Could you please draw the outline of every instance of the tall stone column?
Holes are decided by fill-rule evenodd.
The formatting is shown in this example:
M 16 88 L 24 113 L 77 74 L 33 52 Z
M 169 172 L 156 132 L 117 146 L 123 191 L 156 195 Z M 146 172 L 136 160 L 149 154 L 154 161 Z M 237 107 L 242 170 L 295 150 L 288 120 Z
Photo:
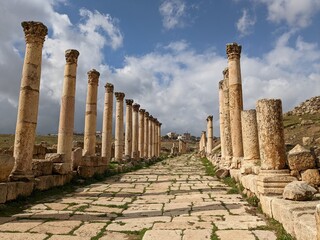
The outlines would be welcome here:
M 205 155 L 206 151 L 207 140 L 206 137 L 206 131 L 202 131 L 201 135 L 199 149 L 200 147 L 199 151 L 204 153 Z
M 162 141 L 161 132 L 161 127 L 162 123 L 159 123 L 158 126 L 158 158 L 160 156 L 161 152 L 161 139 Z
M 84 144 L 83 155 L 86 156 L 95 156 L 96 138 L 96 129 L 97 107 L 97 102 L 98 84 L 100 73 L 94 69 L 93 69 L 89 71 L 88 72 L 88 86 L 86 104 L 85 126 L 84 135 Z
M 213 126 L 212 119 L 213 121 L 213 116 L 209 115 L 211 116 L 208 116 L 206 120 L 207 120 L 207 143 L 206 150 L 207 154 L 211 154 L 211 150 L 213 149 Z
M 241 50 L 241 46 L 236 43 L 231 43 L 233 44 L 228 44 L 226 48 L 226 52 L 228 57 L 229 81 L 229 97 L 230 117 L 231 135 L 233 155 L 233 162 L 238 162 L 243 156 L 242 132 L 241 121 L 241 112 L 243 109 L 242 86 L 241 77 L 240 60 Z
M 138 114 L 140 106 L 139 104 L 134 104 L 133 107 L 133 126 L 132 143 L 132 158 L 136 160 L 139 158 L 138 142 L 139 140 L 139 112 Z
M 126 99 L 126 119 L 125 138 L 125 156 L 130 159 L 132 154 L 132 108 L 133 100 L 131 99 Z
M 145 154 L 144 156 L 144 119 L 145 109 L 140 109 L 139 112 L 139 141 L 138 146 L 139 144 L 139 150 L 138 148 L 139 152 L 140 156 L 138 157 L 143 158 L 144 158 Z
M 221 80 L 219 83 L 219 113 L 220 131 L 220 138 L 221 152 L 221 156 L 223 162 L 225 158 L 225 122 L 224 103 L 224 90 L 223 92 L 224 84 L 224 80 Z
M 32 170 L 32 161 L 36 130 L 38 112 L 40 79 L 41 73 L 42 51 L 44 41 L 48 31 L 46 26 L 39 22 L 22 22 L 22 25 L 25 36 L 26 45 L 26 49 L 23 67 L 19 100 L 14 147 L 14 153 L 15 163 L 12 171 L 9 177 L 9 180 L 14 181 L 28 181 L 33 179 L 34 177 Z
M 102 138 L 102 143 L 101 156 L 103 160 L 104 164 L 108 164 L 111 159 L 112 138 L 112 131 L 113 111 L 113 98 L 114 86 L 110 83 L 106 83 L 105 88 L 105 95 L 104 108 L 103 117 Z
M 280 99 L 261 99 L 263 100 L 258 100 L 256 108 L 257 114 L 257 118 L 259 137 L 259 141 L 261 164 L 261 169 L 270 170 L 276 170 L 285 168 L 286 158 L 286 154 L 284 137 L 284 133 L 282 111 L 282 104 Z
M 144 117 L 144 157 L 147 158 L 148 158 L 149 142 L 149 113 L 147 112 L 145 112 Z
M 116 102 L 116 112 L 115 131 L 115 160 L 119 162 L 121 162 L 123 157 L 123 145 L 124 147 L 123 138 L 123 100 L 125 96 L 125 94 L 121 92 L 115 92 Z
M 57 154 L 64 154 L 66 163 L 70 164 L 71 168 L 71 158 L 73 138 L 74 124 L 75 99 L 76 81 L 77 62 L 79 54 L 78 50 L 70 49 L 65 51 L 66 65 L 65 64 L 64 74 L 63 91 L 61 101 L 60 114 L 58 135 Z
M 159 157 L 158 147 L 159 143 L 159 134 L 158 130 L 159 122 L 157 119 L 155 122 L 154 128 L 155 134 L 155 146 L 154 144 L 155 150 L 155 156 L 158 157 Z
M 223 99 L 224 107 L 223 105 L 224 111 L 223 110 L 224 116 L 224 135 L 225 139 L 224 143 L 225 149 L 224 148 L 225 155 L 225 159 L 224 163 L 228 168 L 231 163 L 232 157 L 233 156 L 232 149 L 231 133 L 230 118 L 229 98 L 229 72 L 228 68 L 225 68 L 223 72 L 224 77 L 223 88 Z
M 258 164 L 260 158 L 259 145 L 258 134 L 257 123 L 256 114 L 256 110 L 244 110 L 246 111 L 242 111 L 241 115 L 242 127 L 243 147 L 244 153 L 244 157 L 241 165 L 242 173 L 250 174 L 252 171 L 252 166 Z
M 152 114 L 149 118 L 149 134 L 148 141 L 149 145 L 148 150 L 148 157 L 149 159 L 153 157 L 153 139 L 154 141 L 153 132 L 153 117 Z
M 152 133 L 153 137 L 152 152 L 152 156 L 155 157 L 157 153 L 156 152 L 157 139 L 156 128 L 157 122 L 157 118 L 154 118 L 153 121 L 152 127 L 153 135 Z

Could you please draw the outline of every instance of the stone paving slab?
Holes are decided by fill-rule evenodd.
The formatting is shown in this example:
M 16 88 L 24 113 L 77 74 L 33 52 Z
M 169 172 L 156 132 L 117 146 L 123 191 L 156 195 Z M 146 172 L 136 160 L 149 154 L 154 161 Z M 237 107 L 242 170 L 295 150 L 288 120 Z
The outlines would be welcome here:
M 0 239 L 29 240 L 27 239 L 72 240 L 78 239 L 83 240 L 94 238 L 105 240 L 136 240 L 140 238 L 139 234 L 145 233 L 142 240 L 205 240 L 210 239 L 213 232 L 222 240 L 235 239 L 252 240 L 272 240 L 276 239 L 274 232 L 258 229 L 262 226 L 267 226 L 262 217 L 250 215 L 249 206 L 239 194 L 226 194 L 229 188 L 219 181 L 216 177 L 206 176 L 204 167 L 199 159 L 190 155 L 185 155 L 165 160 L 150 167 L 133 172 L 111 177 L 98 183 L 88 185 L 57 199 L 51 197 L 29 207 L 21 213 L 8 217 L 0 217 Z

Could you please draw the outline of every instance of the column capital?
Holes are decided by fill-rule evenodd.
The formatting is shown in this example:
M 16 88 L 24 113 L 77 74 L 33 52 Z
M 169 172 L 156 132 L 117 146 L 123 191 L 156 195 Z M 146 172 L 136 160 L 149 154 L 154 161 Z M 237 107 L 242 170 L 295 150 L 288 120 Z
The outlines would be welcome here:
M 98 85 L 98 84 L 100 73 L 94 69 L 91 69 L 91 70 L 87 72 L 88 78 L 88 83 L 91 84 Z
M 208 121 L 212 121 L 213 120 L 213 116 L 211 115 L 209 115 L 206 120 Z
M 80 53 L 78 53 L 80 52 L 74 49 L 69 49 L 65 51 L 65 58 L 67 63 L 74 64 L 74 63 L 77 64 L 78 57 Z
M 109 93 L 113 93 L 114 89 L 114 88 L 113 84 L 109 83 L 106 83 L 105 88 L 106 92 Z
M 125 101 L 127 105 L 132 106 L 132 105 L 134 101 L 135 100 L 130 99 L 126 99 Z
M 149 112 L 145 112 L 144 116 L 145 114 L 145 117 L 149 118 Z
M 23 28 L 24 34 L 25 32 L 25 37 L 26 43 L 38 43 L 43 44 L 46 34 L 47 36 L 48 31 L 47 27 L 42 23 L 41 22 L 27 21 L 23 21 L 21 24 Z
M 222 81 L 219 81 L 219 90 L 223 90 L 224 86 L 224 80 L 220 80 Z
M 149 116 L 149 121 L 153 121 L 153 119 L 154 119 L 152 115 Z
M 238 43 L 229 43 L 231 44 L 227 44 L 226 48 L 226 52 L 229 60 L 236 59 L 240 59 L 241 52 L 242 48 L 242 46 L 237 44 Z
M 134 104 L 133 105 L 133 111 L 139 111 L 140 105 L 136 103 Z
M 115 92 L 115 94 L 116 100 L 121 101 L 124 99 L 125 95 L 124 93 L 120 92 Z
M 228 79 L 229 77 L 229 68 L 227 67 L 223 70 L 222 74 L 223 72 L 224 79 Z
M 162 123 L 159 123 L 159 127 L 163 126 L 162 125 Z
M 140 109 L 139 112 L 143 114 L 145 113 L 145 109 Z

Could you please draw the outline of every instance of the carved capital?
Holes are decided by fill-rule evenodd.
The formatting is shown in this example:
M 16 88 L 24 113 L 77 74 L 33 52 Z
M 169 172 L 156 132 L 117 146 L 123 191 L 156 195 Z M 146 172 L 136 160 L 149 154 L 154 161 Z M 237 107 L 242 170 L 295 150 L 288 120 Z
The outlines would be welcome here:
M 223 72 L 224 79 L 228 79 L 229 77 L 229 70 L 227 66 L 223 71 L 222 74 Z
M 29 21 L 25 21 L 20 24 L 22 25 L 25 36 L 26 43 L 36 43 L 43 44 L 43 43 L 45 40 L 45 36 L 47 35 L 48 31 L 47 27 L 42 23 L 40 22 Z
M 236 59 L 240 59 L 241 52 L 242 48 L 242 46 L 237 44 L 238 43 L 230 43 L 232 44 L 227 44 L 226 48 L 226 52 L 229 60 Z
M 162 125 L 162 123 L 159 123 L 159 127 L 163 126 Z
M 77 64 L 77 60 L 79 55 L 79 52 L 77 50 L 73 49 L 69 49 L 65 51 L 65 55 L 66 63 L 72 64 L 76 63 L 74 64 Z
M 213 120 L 213 116 L 211 115 L 209 115 L 206 120 L 208 121 L 212 121 Z
M 152 115 L 149 116 L 149 121 L 153 121 L 153 119 L 154 119 Z
M 143 114 L 145 113 L 145 109 L 140 109 L 139 112 Z
M 132 105 L 134 101 L 131 99 L 126 99 L 125 101 L 127 105 L 131 106 Z
M 145 117 L 148 118 L 149 118 L 149 112 L 145 112 Z
M 140 105 L 136 103 L 134 104 L 133 105 L 133 111 L 139 111 Z
M 87 72 L 88 78 L 88 82 L 89 84 L 98 85 L 98 84 L 100 73 L 94 69 L 91 70 Z
M 123 100 L 125 96 L 125 94 L 121 92 L 115 92 L 115 96 L 117 101 L 123 101 Z
M 223 90 L 224 88 L 224 80 L 220 80 L 222 81 L 219 81 L 219 90 Z
M 109 83 L 106 83 L 105 88 L 106 92 L 109 93 L 113 93 L 114 89 L 114 88 L 113 84 Z

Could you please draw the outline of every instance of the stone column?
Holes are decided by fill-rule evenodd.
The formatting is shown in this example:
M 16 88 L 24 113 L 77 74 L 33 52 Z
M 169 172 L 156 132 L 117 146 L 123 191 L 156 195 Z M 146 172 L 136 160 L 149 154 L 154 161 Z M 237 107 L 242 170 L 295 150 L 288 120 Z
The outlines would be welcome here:
M 113 111 L 113 97 L 114 87 L 112 84 L 108 83 L 105 86 L 105 95 L 104 108 L 103 117 L 102 138 L 102 143 L 101 156 L 103 160 L 103 163 L 107 165 L 111 159 L 112 138 L 112 131 Z
M 205 155 L 207 142 L 206 137 L 206 131 L 202 131 L 200 141 L 200 145 L 199 149 L 200 147 L 199 151 L 204 153 Z
M 162 141 L 161 132 L 161 127 L 162 123 L 159 123 L 158 126 L 158 157 L 160 157 L 161 151 L 161 139 Z
M 251 170 L 252 166 L 256 165 L 259 161 L 260 157 L 259 146 L 258 133 L 256 115 L 256 110 L 246 110 L 241 112 L 242 131 L 243 143 L 244 157 L 241 165 L 242 173 L 250 174 L 252 172 Z
M 224 135 L 225 139 L 224 143 L 225 149 L 224 148 L 225 155 L 225 159 L 224 163 L 228 168 L 231 163 L 232 157 L 233 156 L 232 149 L 231 133 L 230 118 L 229 98 L 229 72 L 228 68 L 225 68 L 223 72 L 224 77 L 223 90 L 223 94 L 224 112 L 223 110 L 224 116 Z
M 145 154 L 144 156 L 144 119 L 145 109 L 140 109 L 139 112 L 139 141 L 138 146 L 139 144 L 139 150 L 138 148 L 139 152 L 140 156 L 138 157 L 143 158 L 144 158 Z
M 125 157 L 129 159 L 131 158 L 132 152 L 132 108 L 133 100 L 131 99 L 126 99 L 126 119 L 125 138 Z
M 125 94 L 121 92 L 115 92 L 116 102 L 116 112 L 115 131 L 115 161 L 121 162 L 123 157 L 123 145 L 124 147 L 123 138 L 123 100 L 125 96 Z
M 228 57 L 229 81 L 229 97 L 230 117 L 231 135 L 233 155 L 233 162 L 238 161 L 243 157 L 242 130 L 241 123 L 241 112 L 243 109 L 242 88 L 240 64 L 241 46 L 236 43 L 231 43 L 233 44 L 228 44 L 226 48 L 226 52 Z
M 140 105 L 138 104 L 134 104 L 133 107 L 133 126 L 132 143 L 132 158 L 136 160 L 139 158 L 138 142 L 139 140 L 139 117 L 138 119 Z
M 221 80 L 219 83 L 219 113 L 220 131 L 220 136 L 221 154 L 221 158 L 224 160 L 226 154 L 225 153 L 225 124 L 224 101 L 224 90 L 223 92 L 224 84 L 224 80 Z
M 144 157 L 147 158 L 148 158 L 149 141 L 149 113 L 147 112 L 145 112 L 144 117 Z
M 83 155 L 86 156 L 95 156 L 96 138 L 96 129 L 97 107 L 97 94 L 98 88 L 97 90 L 100 73 L 94 69 L 88 71 L 88 87 L 86 103 L 85 127 L 84 134 L 84 144 Z
M 207 143 L 206 150 L 207 154 L 211 154 L 211 150 L 213 149 L 213 126 L 212 119 L 213 121 L 213 116 L 209 115 L 211 116 L 208 116 L 206 120 L 207 120 Z
M 16 127 L 14 147 L 14 153 L 15 163 L 12 171 L 9 177 L 9 181 L 28 181 L 33 179 L 34 177 L 32 170 L 32 161 L 36 130 L 38 112 L 39 98 L 39 92 L 41 71 L 42 53 L 43 43 L 47 34 L 47 27 L 43 24 L 39 22 L 22 22 L 22 25 L 25 36 L 26 45 L 26 49 L 22 73 L 21 85 L 19 98 L 18 113 Z
M 64 74 L 63 91 L 61 99 L 60 115 L 58 135 L 57 154 L 64 154 L 66 163 L 71 165 L 71 158 L 73 138 L 74 124 L 75 99 L 76 81 L 77 62 L 79 54 L 78 50 L 70 49 L 65 51 L 66 65 L 65 64 Z
M 286 154 L 284 137 L 284 133 L 282 111 L 282 104 L 280 99 L 261 99 L 263 100 L 258 100 L 256 108 L 257 114 L 257 118 L 259 137 L 259 143 L 261 163 L 261 169 L 268 170 L 277 170 L 285 168 L 286 158 Z
M 149 159 L 153 157 L 153 139 L 154 141 L 153 134 L 153 117 L 152 114 L 149 118 L 149 131 L 148 144 L 149 142 L 148 151 L 148 157 Z
M 316 207 L 316 212 L 315 214 L 316 218 L 317 234 L 317 240 L 320 240 L 320 205 L 319 203 Z
M 155 157 L 157 156 L 157 134 L 156 130 L 157 122 L 157 118 L 154 118 L 153 123 L 153 143 L 152 156 Z

